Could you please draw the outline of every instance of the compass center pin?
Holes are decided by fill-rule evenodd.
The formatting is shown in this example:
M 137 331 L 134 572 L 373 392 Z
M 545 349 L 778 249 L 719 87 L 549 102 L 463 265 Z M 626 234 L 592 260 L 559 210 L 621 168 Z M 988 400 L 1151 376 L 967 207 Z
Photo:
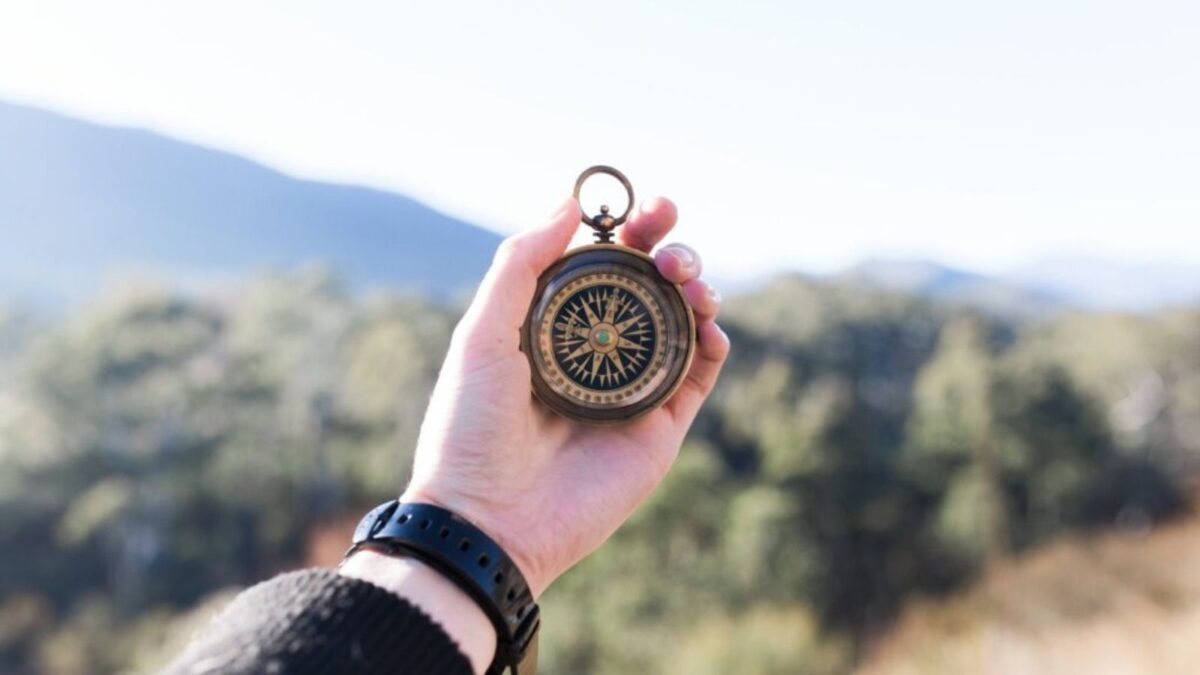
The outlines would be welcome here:
M 608 353 L 615 349 L 617 345 L 617 332 L 615 326 L 607 323 L 600 323 L 592 328 L 589 337 L 592 344 L 592 348 L 601 353 Z

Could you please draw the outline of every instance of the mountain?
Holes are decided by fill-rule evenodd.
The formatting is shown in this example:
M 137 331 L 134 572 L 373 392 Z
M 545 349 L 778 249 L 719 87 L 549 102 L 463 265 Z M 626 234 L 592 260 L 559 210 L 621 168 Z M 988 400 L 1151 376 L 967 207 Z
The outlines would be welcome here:
M 1169 305 L 1200 305 L 1200 266 L 1163 264 L 1157 265 L 1131 265 L 1084 259 L 1049 259 L 1037 263 L 1020 267 L 1005 273 L 1004 278 L 1008 283 L 1027 288 L 1036 288 L 1076 306 L 1089 309 L 1150 310 Z
M 1063 258 L 1026 265 L 991 276 L 960 270 L 929 261 L 875 259 L 862 262 L 830 277 L 834 283 L 859 284 L 919 295 L 958 305 L 967 305 L 1013 317 L 1040 317 L 1067 308 L 1143 312 L 1170 306 L 1200 304 L 1200 267 L 1160 264 L 1130 265 L 1085 259 Z
M 448 294 L 476 283 L 486 267 L 500 236 L 440 213 L 408 197 L 373 189 L 297 179 L 235 155 L 200 147 L 141 130 L 102 126 L 27 107 L 0 103 L 0 302 L 15 297 L 57 300 L 81 299 L 115 277 L 131 273 L 162 278 L 172 282 L 218 280 L 266 268 L 288 268 L 315 260 L 330 264 L 354 286 L 375 285 L 410 287 Z
M 1036 287 L 1028 288 L 988 276 L 960 270 L 927 261 L 874 259 L 862 262 L 834 276 L 832 280 L 837 283 L 860 284 L 929 297 L 952 304 L 975 307 L 1006 316 L 1027 317 L 1045 316 L 1063 307 L 1061 299 Z
M 500 236 L 436 211 L 403 195 L 368 188 L 297 179 L 243 158 L 136 129 L 103 126 L 28 107 L 0 103 L 0 306 L 14 299 L 57 302 L 85 299 L 104 285 L 125 276 L 148 277 L 192 287 L 241 278 L 262 269 L 290 268 L 311 262 L 328 263 L 354 287 L 388 286 L 449 295 L 476 284 L 488 264 Z M 871 259 L 826 279 L 835 282 L 883 287 L 1014 316 L 1042 316 L 1065 307 L 1137 311 L 1200 302 L 1200 267 L 1113 264 L 1103 262 L 1066 259 L 1040 262 L 990 277 L 925 261 Z

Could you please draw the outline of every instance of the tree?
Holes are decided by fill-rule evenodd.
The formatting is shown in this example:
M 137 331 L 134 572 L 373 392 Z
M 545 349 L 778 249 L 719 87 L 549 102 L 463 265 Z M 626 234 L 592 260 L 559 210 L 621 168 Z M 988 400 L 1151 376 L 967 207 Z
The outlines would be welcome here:
M 930 522 L 937 540 L 973 568 L 1004 556 L 1008 550 L 1008 508 L 1000 467 L 997 463 L 991 405 L 991 391 L 994 379 L 992 351 L 986 339 L 986 329 L 979 317 L 968 315 L 955 318 L 943 327 L 936 352 L 920 372 L 914 388 L 914 404 L 903 461 L 906 475 L 924 493 L 938 501 L 936 513 Z

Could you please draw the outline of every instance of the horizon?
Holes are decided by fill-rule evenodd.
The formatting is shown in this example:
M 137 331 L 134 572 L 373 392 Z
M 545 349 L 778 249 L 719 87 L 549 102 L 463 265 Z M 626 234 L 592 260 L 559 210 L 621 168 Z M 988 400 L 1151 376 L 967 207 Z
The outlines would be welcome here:
M 994 308 L 1000 297 L 1006 310 L 1036 314 L 1051 307 L 1142 312 L 1200 302 L 1200 264 L 1170 264 L 1116 260 L 1077 254 L 1073 256 L 1023 261 L 997 271 L 976 270 L 924 255 L 910 257 L 867 255 L 836 269 L 774 268 L 733 276 L 711 271 L 706 275 L 729 294 L 753 293 L 782 275 L 797 274 L 818 282 L 864 282 L 875 287 Z M 22 263 L 13 258 L 17 276 L 9 273 L 12 299 L 68 307 L 93 298 L 97 289 L 108 291 L 147 283 L 191 294 L 222 293 L 263 272 L 296 270 L 316 264 L 325 266 L 356 289 L 387 288 L 394 282 L 369 274 L 363 278 L 361 266 L 377 256 L 368 252 L 384 242 L 360 228 L 361 243 L 329 241 L 340 253 L 321 247 L 288 263 L 223 262 L 181 263 L 172 257 L 108 257 L 98 286 L 70 289 L 55 286 L 46 276 L 21 277 Z M 37 144 L 61 137 L 76 138 L 77 147 L 55 161 L 58 169 L 96 171 L 104 159 L 89 149 L 101 137 L 133 149 L 148 143 L 169 151 L 170 160 L 145 165 L 141 170 L 172 172 L 206 156 L 210 167 L 206 184 L 228 186 L 230 167 L 246 166 L 292 185 L 291 199 L 308 200 L 304 195 L 322 193 L 331 188 L 363 191 L 427 207 L 405 194 L 347 182 L 331 182 L 296 175 L 226 149 L 196 144 L 136 126 L 99 123 L 54 111 L 0 100 L 0 106 L 27 118 L 53 120 L 51 133 L 36 132 L 23 140 L 44 139 L 11 147 L 17 155 L 42 152 Z M 285 219 L 296 216 L 294 209 L 268 205 L 260 229 L 282 225 L 270 214 L 277 208 Z M 482 224 L 462 220 L 428 206 L 448 222 L 479 227 L 486 240 L 496 233 Z M 389 221 L 403 229 L 403 220 L 384 220 L 360 211 L 356 217 L 388 229 Z M 174 214 L 181 219 L 173 229 L 198 226 L 190 209 Z M 258 238 L 259 255 L 274 256 L 268 239 Z M 135 191 L 111 198 L 144 202 Z M 240 221 L 244 216 L 229 211 L 212 223 L 228 218 Z M 418 274 L 414 288 L 434 289 Z M 584 244 L 589 234 L 581 226 L 575 242 Z M 170 237 L 189 237 L 180 231 L 159 243 L 169 245 Z M 134 221 L 122 226 L 136 233 Z M 468 237 L 476 249 L 479 245 L 478 237 Z M 36 256 L 23 265 L 38 265 Z M 50 193 L 62 187 L 46 185 Z M 20 124 L 9 132 L 22 133 Z
M 986 275 L 1045 260 L 1068 258 L 1134 264 L 1200 266 L 1200 202 L 1189 179 L 1200 151 L 1200 93 L 1178 84 L 1200 76 L 1200 48 L 1174 27 L 1198 12 L 1186 3 L 1128 14 L 1114 4 L 1079 10 L 1029 3 L 982 15 L 928 3 L 909 9 L 804 8 L 760 5 L 732 14 L 716 5 L 690 4 L 686 11 L 658 8 L 631 25 L 617 7 L 603 13 L 555 6 L 536 13 L 487 6 L 398 8 L 377 5 L 355 15 L 309 6 L 166 8 L 134 1 L 100 7 L 60 2 L 0 9 L 0 60 L 23 66 L 0 72 L 0 98 L 95 122 L 138 128 L 245 157 L 293 177 L 376 188 L 413 197 L 443 212 L 505 235 L 544 216 L 585 165 L 608 162 L 629 174 L 639 195 L 666 194 L 681 204 L 679 239 L 695 244 L 716 277 L 746 281 L 787 270 L 823 275 L 871 258 L 928 261 Z M 614 49 L 595 49 L 586 34 L 610 35 Z M 272 36 L 272 50 L 261 49 L 264 31 Z M 1056 37 L 1071 32 L 1070 49 Z
M 1089 254 L 1049 253 L 1042 257 L 1016 261 L 1011 265 L 991 270 L 978 269 L 919 254 L 911 256 L 888 256 L 868 254 L 848 261 L 844 266 L 826 269 L 813 269 L 800 267 L 766 270 L 761 275 L 742 277 L 730 280 L 735 284 L 755 286 L 767 282 L 778 274 L 796 273 L 816 278 L 832 276 L 848 272 L 865 265 L 924 265 L 935 266 L 947 271 L 1000 278 L 1007 274 L 1051 264 L 1097 264 L 1130 271 L 1147 268 L 1177 268 L 1189 270 L 1200 270 L 1200 261 L 1195 262 L 1163 260 L 1129 261 Z M 406 193 L 386 188 L 347 181 L 332 180 L 296 174 L 226 148 L 217 147 L 176 137 L 158 130 L 126 124 L 87 119 L 66 112 L 15 101 L 0 99 L 0 105 L 8 105 L 116 131 L 129 131 L 143 133 L 171 142 L 182 144 L 201 151 L 221 154 L 241 161 L 245 161 L 289 179 L 310 183 L 366 189 L 414 199 L 428 208 L 451 217 L 462 217 Z M 503 237 L 506 233 L 487 224 L 467 220 L 470 224 Z M 587 240 L 591 235 L 581 227 L 577 240 Z M 236 280 L 237 275 L 231 273 L 223 276 Z M 141 275 L 145 270 L 134 269 L 134 275 Z

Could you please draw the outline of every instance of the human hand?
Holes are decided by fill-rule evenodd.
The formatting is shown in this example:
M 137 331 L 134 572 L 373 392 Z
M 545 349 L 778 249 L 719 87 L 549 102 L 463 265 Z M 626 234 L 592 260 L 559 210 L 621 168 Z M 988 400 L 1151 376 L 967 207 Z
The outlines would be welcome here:
M 690 248 L 673 244 L 660 249 L 654 258 L 659 271 L 669 280 L 680 284 L 696 316 L 698 344 L 692 366 L 682 386 L 665 405 L 629 423 L 601 427 L 579 423 L 550 412 L 530 395 L 530 365 L 519 347 L 519 334 L 541 273 L 562 256 L 581 221 L 578 203 L 569 198 L 547 224 L 505 239 L 473 302 L 456 328 L 421 430 L 411 482 L 401 499 L 435 504 L 454 511 L 488 533 L 516 561 L 536 598 L 561 574 L 602 544 L 648 495 L 668 471 L 697 412 L 711 390 L 729 350 L 729 340 L 714 321 L 720 302 L 717 292 L 700 279 L 701 260 Z M 649 252 L 676 223 L 676 207 L 668 199 L 656 198 L 643 202 L 617 234 L 621 244 Z

